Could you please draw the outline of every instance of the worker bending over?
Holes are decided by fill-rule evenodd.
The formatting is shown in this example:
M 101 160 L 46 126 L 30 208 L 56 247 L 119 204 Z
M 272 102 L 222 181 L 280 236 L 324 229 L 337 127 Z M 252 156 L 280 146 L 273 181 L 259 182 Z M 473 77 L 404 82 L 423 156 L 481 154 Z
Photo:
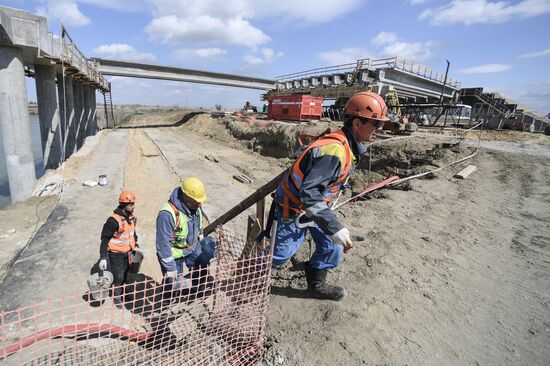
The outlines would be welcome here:
M 338 266 L 344 250 L 348 251 L 353 245 L 349 231 L 337 218 L 331 207 L 331 202 L 337 198 L 347 179 L 352 173 L 366 149 L 361 142 L 373 141 L 376 131 L 387 119 L 387 107 L 383 99 L 375 92 L 361 92 L 351 97 L 345 107 L 345 121 L 342 129 L 323 135 L 310 144 L 300 155 L 284 175 L 276 191 L 275 198 L 277 206 L 274 216 L 278 221 L 273 257 L 273 268 L 280 267 L 291 259 L 304 242 L 308 229 L 315 243 L 315 251 L 304 269 L 308 287 L 317 297 L 333 300 L 342 300 L 347 294 L 343 288 L 325 283 L 328 271 Z M 306 216 L 315 222 L 316 227 L 300 228 L 295 225 L 295 217 L 305 211 Z
M 124 299 L 123 298 L 124 292 L 121 286 L 126 283 L 129 266 L 129 258 L 131 251 L 138 247 L 138 237 L 135 229 L 137 220 L 133 214 L 136 200 L 134 193 L 127 191 L 123 191 L 119 197 L 119 205 L 105 223 L 101 233 L 101 239 L 99 269 L 104 271 L 109 269 L 113 276 L 113 284 L 115 288 L 113 292 L 113 301 L 117 308 L 123 308 Z
M 203 238 L 204 216 L 202 209 L 202 204 L 207 198 L 204 185 L 198 178 L 191 177 L 182 181 L 181 186 L 174 189 L 168 201 L 163 204 L 157 216 L 156 231 L 156 243 L 157 255 L 162 272 L 165 277 L 164 296 L 165 302 L 171 298 L 179 295 L 179 288 L 187 286 L 187 290 L 196 291 L 199 285 L 205 281 L 208 274 L 208 266 L 214 255 L 215 247 L 215 240 L 209 237 Z M 191 272 L 191 287 L 182 284 L 183 280 L 184 262 Z M 177 286 L 171 287 L 177 278 Z

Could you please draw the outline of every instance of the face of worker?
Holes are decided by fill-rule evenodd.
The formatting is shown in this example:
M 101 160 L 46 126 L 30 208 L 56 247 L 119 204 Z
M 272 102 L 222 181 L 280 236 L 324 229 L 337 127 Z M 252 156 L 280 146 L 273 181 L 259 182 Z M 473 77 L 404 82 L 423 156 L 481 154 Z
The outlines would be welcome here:
M 128 214 L 132 214 L 134 211 L 135 207 L 135 203 L 130 203 L 124 206 L 123 205 L 123 210 Z
M 375 121 L 356 118 L 353 121 L 352 128 L 354 135 L 358 142 L 369 142 L 373 141 L 376 134 L 377 127 Z
M 186 194 L 182 194 L 182 200 L 186 207 L 190 209 L 190 210 L 194 210 L 198 209 L 201 205 L 201 204 L 193 199 L 187 195 Z

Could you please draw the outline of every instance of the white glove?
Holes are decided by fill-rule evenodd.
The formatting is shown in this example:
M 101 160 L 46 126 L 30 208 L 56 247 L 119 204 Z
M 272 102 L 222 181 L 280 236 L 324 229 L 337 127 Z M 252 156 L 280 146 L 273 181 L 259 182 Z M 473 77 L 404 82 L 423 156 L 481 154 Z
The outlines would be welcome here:
M 104 271 L 107 270 L 107 263 L 106 259 L 100 259 L 99 263 L 98 265 L 100 270 Z
M 171 271 L 173 272 L 168 272 L 166 273 L 166 277 L 171 278 L 176 278 L 178 274 L 177 271 Z
M 344 252 L 348 253 L 350 249 L 353 248 L 353 243 L 350 237 L 350 234 L 348 228 L 344 228 L 332 235 L 332 239 L 333 243 L 338 244 L 340 244 L 344 246 Z

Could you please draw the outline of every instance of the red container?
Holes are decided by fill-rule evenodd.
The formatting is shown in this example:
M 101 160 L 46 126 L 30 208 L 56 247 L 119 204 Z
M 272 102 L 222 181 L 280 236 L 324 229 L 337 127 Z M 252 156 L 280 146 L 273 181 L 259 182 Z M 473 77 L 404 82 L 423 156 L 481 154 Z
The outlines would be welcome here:
M 293 94 L 295 95 L 281 96 L 273 96 L 268 99 L 268 117 L 272 119 L 287 120 L 297 121 L 318 120 L 321 118 L 322 114 L 323 97 L 316 97 L 306 94 Z

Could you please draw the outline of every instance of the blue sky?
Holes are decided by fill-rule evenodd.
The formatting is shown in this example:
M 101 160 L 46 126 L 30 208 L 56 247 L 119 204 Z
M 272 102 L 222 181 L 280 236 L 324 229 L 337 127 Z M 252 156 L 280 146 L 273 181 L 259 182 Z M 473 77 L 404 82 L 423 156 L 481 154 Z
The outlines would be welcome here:
M 50 30 L 59 35 L 59 24 L 62 20 L 79 47 L 89 56 L 131 60 L 215 71 L 245 74 L 268 78 L 312 68 L 354 61 L 359 58 L 400 56 L 428 66 L 437 71 L 445 71 L 445 58 L 451 61 L 450 76 L 462 82 L 462 86 L 481 86 L 490 91 L 496 91 L 543 114 L 550 114 L 550 0 L 394 0 L 390 1 L 356 0 L 325 1 L 321 0 L 118 0 L 4 0 L 2 5 L 28 10 L 33 13 L 47 16 Z M 260 104 L 260 91 L 184 83 L 115 77 L 112 82 L 114 103 L 128 103 L 201 106 L 209 107 L 219 103 L 229 108 L 241 107 L 246 100 Z M 29 94 L 35 93 L 30 81 Z

